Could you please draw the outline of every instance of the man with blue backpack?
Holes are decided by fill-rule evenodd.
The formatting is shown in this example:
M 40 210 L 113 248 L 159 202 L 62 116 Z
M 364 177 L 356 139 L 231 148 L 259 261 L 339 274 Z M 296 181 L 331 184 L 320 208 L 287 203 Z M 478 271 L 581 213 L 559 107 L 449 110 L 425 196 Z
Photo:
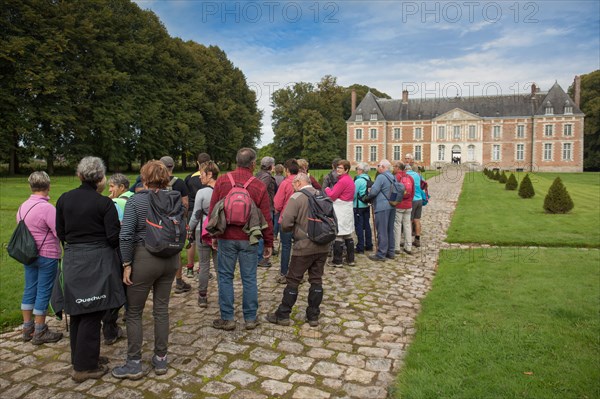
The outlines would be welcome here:
M 377 171 L 379 174 L 370 190 L 368 195 L 364 197 L 365 202 L 373 201 L 375 217 L 375 227 L 377 234 L 377 252 L 368 258 L 374 261 L 383 261 L 395 258 L 395 241 L 394 237 L 395 210 L 395 206 L 400 203 L 404 194 L 404 186 L 396 180 L 395 176 L 390 172 L 391 164 L 387 159 L 383 159 L 377 166 Z
M 370 225 L 370 204 L 362 201 L 362 198 L 368 193 L 368 189 L 372 188 L 373 182 L 368 173 L 369 169 L 369 165 L 361 161 L 356 167 L 357 174 L 354 180 L 355 184 L 355 194 L 353 203 L 354 213 L 354 218 L 355 230 L 357 237 L 356 253 L 362 254 L 366 251 L 372 251 L 373 247 L 371 226 Z
M 420 241 L 421 231 L 421 221 L 420 221 L 422 213 L 423 201 L 425 194 L 421 188 L 422 184 L 422 177 L 417 171 L 412 169 L 417 169 L 416 165 L 414 165 L 414 159 L 411 153 L 405 155 L 405 162 L 406 164 L 405 169 L 408 175 L 413 178 L 414 182 L 415 192 L 413 199 L 411 217 L 414 239 L 412 245 L 419 248 L 421 245 Z

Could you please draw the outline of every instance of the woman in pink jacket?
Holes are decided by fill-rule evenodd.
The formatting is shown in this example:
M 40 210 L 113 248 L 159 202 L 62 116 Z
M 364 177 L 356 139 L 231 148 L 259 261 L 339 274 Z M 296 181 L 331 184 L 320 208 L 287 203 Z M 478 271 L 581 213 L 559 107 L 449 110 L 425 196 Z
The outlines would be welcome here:
M 349 266 L 355 266 L 354 255 L 354 242 L 352 238 L 352 234 L 354 230 L 354 222 L 353 203 L 355 188 L 355 183 L 348 173 L 351 166 L 349 161 L 345 160 L 341 160 L 337 165 L 338 182 L 331 188 L 325 188 L 325 193 L 334 201 L 333 205 L 338 224 L 338 234 L 333 245 L 333 258 L 329 265 L 335 267 L 343 267 L 342 256 L 343 258 L 343 246 L 345 243 L 347 254 L 347 262 Z

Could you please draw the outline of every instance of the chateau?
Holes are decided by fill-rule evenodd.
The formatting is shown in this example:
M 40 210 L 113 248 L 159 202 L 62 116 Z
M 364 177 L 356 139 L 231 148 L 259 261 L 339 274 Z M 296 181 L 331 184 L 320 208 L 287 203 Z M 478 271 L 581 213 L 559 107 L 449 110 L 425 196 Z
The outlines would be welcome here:
M 351 163 L 366 162 L 373 167 L 382 159 L 393 161 L 403 160 L 406 153 L 412 153 L 417 163 L 427 169 L 438 168 L 455 161 L 479 170 L 484 167 L 508 170 L 576 172 L 583 171 L 583 136 L 584 114 L 579 108 L 580 78 L 575 77 L 575 101 L 556 83 L 546 92 L 542 92 L 533 83 L 530 93 L 523 95 L 505 95 L 462 98 L 409 99 L 407 90 L 403 91 L 402 99 L 381 99 L 369 92 L 356 107 L 356 93 L 352 91 L 352 114 L 347 122 L 347 158 Z

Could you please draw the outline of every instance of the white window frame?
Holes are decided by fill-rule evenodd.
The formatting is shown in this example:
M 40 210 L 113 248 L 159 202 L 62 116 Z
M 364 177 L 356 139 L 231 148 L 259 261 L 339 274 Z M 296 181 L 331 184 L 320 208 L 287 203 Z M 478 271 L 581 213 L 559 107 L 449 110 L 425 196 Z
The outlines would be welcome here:
M 370 121 L 376 121 L 378 120 L 378 116 L 377 113 L 371 113 L 370 116 Z
M 394 127 L 393 130 L 393 134 L 394 140 L 402 140 L 402 129 L 399 127 Z
M 467 160 L 470 161 L 475 161 L 475 152 L 476 148 L 475 145 L 472 144 L 467 147 Z
M 355 149 L 355 161 L 358 162 L 362 162 L 363 156 L 363 147 L 361 146 L 356 146 Z
M 377 140 L 377 137 L 378 133 L 377 128 L 370 128 L 369 131 L 369 138 L 372 140 Z
M 515 160 L 520 161 L 524 161 L 525 159 L 525 144 L 516 144 L 515 151 Z
M 476 126 L 474 125 L 469 125 L 469 131 L 468 135 L 469 139 L 473 140 L 476 139 L 477 135 Z
M 402 159 L 402 155 L 401 146 L 399 145 L 394 145 L 393 148 L 393 159 L 394 161 L 398 161 Z
M 364 121 L 363 120 L 363 118 L 362 114 L 356 114 L 355 119 L 355 121 L 360 122 Z
M 501 146 L 498 144 L 493 144 L 492 147 L 492 161 L 500 161 L 501 159 Z
M 554 128 L 553 130 L 554 125 L 550 124 L 546 124 L 545 126 L 544 124 L 544 137 L 553 137 L 554 133 Z
M 445 145 L 438 145 L 438 161 L 444 161 L 445 159 Z
M 562 144 L 562 149 L 561 154 L 562 152 L 562 160 L 565 161 L 572 161 L 573 159 L 573 143 L 569 142 L 565 142 L 563 143 Z M 569 146 L 568 151 L 568 157 L 565 157 L 566 146 Z
M 378 161 L 377 152 L 377 146 L 370 146 L 369 151 L 369 161 L 372 162 L 376 162 Z M 374 149 L 374 153 L 373 151 Z
M 420 145 L 415 145 L 414 148 L 414 160 L 417 161 L 422 161 L 422 146 Z
M 414 130 L 414 139 L 417 140 L 422 140 L 423 135 L 422 128 L 423 127 L 415 127 Z
M 551 143 L 544 143 L 543 146 L 543 161 L 552 161 L 553 159 L 553 144 Z
M 461 136 L 461 126 L 453 126 L 453 139 L 457 139 L 460 140 Z
M 502 131 L 501 126 L 499 125 L 494 125 L 493 128 L 493 138 L 496 139 L 501 139 Z
M 545 109 L 545 115 L 554 115 L 553 107 L 551 106 L 546 106 Z
M 355 131 L 355 139 L 358 140 L 362 140 L 363 138 L 363 129 L 361 128 L 356 128 Z
M 445 134 L 445 126 L 438 126 L 437 132 L 437 136 L 438 140 L 445 140 L 446 135 Z
M 572 134 L 573 129 L 573 125 L 569 123 L 567 123 L 563 125 L 563 135 L 569 137 L 570 137 L 574 134 Z
M 573 107 L 571 106 L 565 106 L 564 113 L 565 114 L 573 114 Z
M 521 124 L 520 124 L 518 125 L 517 126 L 516 137 L 519 138 L 525 138 L 525 125 Z

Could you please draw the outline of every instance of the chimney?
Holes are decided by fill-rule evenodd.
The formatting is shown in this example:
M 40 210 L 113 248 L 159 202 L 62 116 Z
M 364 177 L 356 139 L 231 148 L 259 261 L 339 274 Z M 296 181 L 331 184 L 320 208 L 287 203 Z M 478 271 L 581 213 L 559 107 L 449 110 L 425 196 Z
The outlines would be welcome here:
M 356 93 L 355 89 L 352 89 L 351 96 L 351 113 L 354 114 L 356 109 L 356 102 L 357 96 L 356 98 Z
M 580 105 L 581 80 L 580 76 L 576 75 L 574 81 L 574 102 L 579 109 Z
M 408 104 L 408 90 L 403 90 L 402 93 L 402 103 L 404 104 Z
M 532 98 L 535 97 L 536 94 L 538 90 L 536 84 L 534 83 L 532 83 L 531 90 L 531 94 Z

